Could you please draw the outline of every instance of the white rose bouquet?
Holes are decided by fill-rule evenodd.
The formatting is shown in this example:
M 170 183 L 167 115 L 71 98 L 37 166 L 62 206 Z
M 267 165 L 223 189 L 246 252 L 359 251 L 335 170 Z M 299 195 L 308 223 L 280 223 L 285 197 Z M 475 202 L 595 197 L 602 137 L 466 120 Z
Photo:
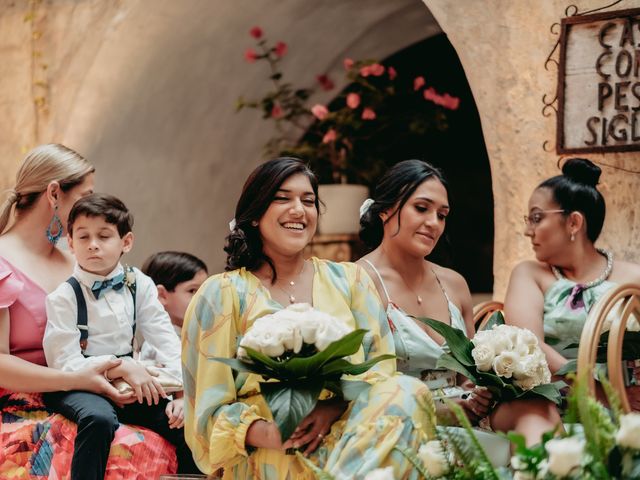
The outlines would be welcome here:
M 357 352 L 367 331 L 363 329 L 352 331 L 341 321 L 306 304 L 294 304 L 284 309 L 257 319 L 241 339 L 236 359 L 213 357 L 211 359 L 227 364 L 236 371 L 258 374 L 266 380 L 278 380 L 260 382 L 260 389 L 270 409 L 284 441 L 288 439 L 301 421 L 313 410 L 323 389 L 327 389 L 338 395 L 342 394 L 341 375 L 358 375 L 367 371 L 375 364 L 383 360 L 396 358 L 394 355 L 382 355 L 362 363 L 354 365 L 345 358 Z
M 560 388 L 564 387 L 564 382 L 551 382 L 551 376 L 545 356 L 539 346 L 537 337 L 529 330 L 504 324 L 503 316 L 499 311 L 492 320 L 492 328 L 478 332 L 471 341 L 464 332 L 438 321 L 430 319 L 420 319 L 445 338 L 448 349 L 438 360 L 437 367 L 453 370 L 463 375 L 477 385 L 487 387 L 492 393 L 496 401 L 508 401 L 518 398 L 543 397 L 557 404 L 561 402 Z

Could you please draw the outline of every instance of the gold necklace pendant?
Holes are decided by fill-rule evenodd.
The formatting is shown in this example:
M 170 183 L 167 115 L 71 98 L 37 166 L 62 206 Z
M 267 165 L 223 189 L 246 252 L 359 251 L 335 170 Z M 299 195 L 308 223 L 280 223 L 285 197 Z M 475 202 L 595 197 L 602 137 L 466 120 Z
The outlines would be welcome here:
M 290 291 L 285 290 L 284 288 L 276 284 L 275 286 L 288 296 L 289 303 L 292 304 L 296 303 L 296 298 L 294 294 Z M 296 280 L 302 275 L 305 269 L 306 264 L 305 260 L 301 269 L 296 276 Z M 294 280 L 290 280 L 288 283 L 291 288 L 292 286 L 292 288 L 296 286 L 296 282 Z
M 416 295 L 417 299 L 417 301 L 418 305 L 422 305 L 423 301 L 422 297 L 420 295 Z

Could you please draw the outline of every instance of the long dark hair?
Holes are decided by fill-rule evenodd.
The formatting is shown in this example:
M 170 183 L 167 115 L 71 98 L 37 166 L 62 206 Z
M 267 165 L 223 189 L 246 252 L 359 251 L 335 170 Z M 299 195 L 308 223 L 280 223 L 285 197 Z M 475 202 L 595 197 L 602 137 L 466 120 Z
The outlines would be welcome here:
M 407 160 L 398 163 L 388 170 L 375 187 L 372 203 L 365 214 L 360 217 L 360 238 L 370 249 L 374 249 L 382 242 L 384 231 L 384 223 L 388 222 L 394 215 L 400 211 L 417 188 L 425 181 L 430 178 L 435 178 L 444 186 L 448 193 L 448 185 L 442 172 L 428 163 L 420 160 Z M 385 222 L 380 218 L 380 213 L 392 208 L 397 205 L 397 207 Z M 400 226 L 400 214 L 397 218 L 399 232 Z
M 256 270 L 265 262 L 269 264 L 273 272 L 272 282 L 276 281 L 277 276 L 275 268 L 270 258 L 264 254 L 262 241 L 258 227 L 251 224 L 259 221 L 265 213 L 283 182 L 295 174 L 303 174 L 308 178 L 314 192 L 316 208 L 319 212 L 318 183 L 316 176 L 301 159 L 290 157 L 280 157 L 266 162 L 260 165 L 250 174 L 245 183 L 236 207 L 235 216 L 235 227 L 227 237 L 224 249 L 227 254 L 225 271 L 233 270 L 244 267 L 250 270 Z
M 601 174 L 601 169 L 589 160 L 580 158 L 573 158 L 566 161 L 562 168 L 562 175 L 557 175 L 542 182 L 537 188 L 547 188 L 551 190 L 554 200 L 564 211 L 565 217 L 576 210 L 584 215 L 586 222 L 587 236 L 592 243 L 596 241 L 602 229 L 605 217 L 606 207 L 604 198 L 596 187 Z

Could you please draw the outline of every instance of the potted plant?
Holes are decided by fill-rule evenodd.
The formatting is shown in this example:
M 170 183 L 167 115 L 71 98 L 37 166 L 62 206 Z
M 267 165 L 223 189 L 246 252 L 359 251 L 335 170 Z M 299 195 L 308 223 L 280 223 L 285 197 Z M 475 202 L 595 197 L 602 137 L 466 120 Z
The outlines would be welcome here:
M 288 50 L 287 44 L 281 41 L 269 45 L 260 27 L 253 27 L 250 32 L 257 45 L 245 51 L 245 59 L 251 63 L 262 61 L 268 64 L 269 80 L 273 88 L 258 100 L 250 100 L 240 97 L 237 102 L 237 109 L 252 108 L 261 111 L 263 118 L 275 122 L 276 134 L 265 144 L 264 153 L 266 157 L 289 155 L 306 159 L 320 180 L 320 196 L 325 206 L 319 228 L 322 234 L 356 233 L 359 228 L 359 207 L 368 195 L 368 189 L 389 166 L 388 160 L 370 148 L 372 138 L 397 135 L 399 128 L 419 135 L 431 128 L 446 129 L 446 110 L 457 110 L 460 100 L 446 93 L 442 94 L 427 85 L 424 77 L 419 76 L 408 82 L 398 83 L 398 74 L 393 66 L 386 66 L 375 60 L 360 60 L 344 59 L 344 70 L 350 85 L 327 105 L 308 101 L 317 88 L 327 91 L 334 89 L 334 82 L 325 74 L 316 75 L 316 86 L 308 88 L 297 88 L 283 79 L 280 62 Z M 426 112 L 411 108 L 415 102 L 426 100 L 434 107 Z

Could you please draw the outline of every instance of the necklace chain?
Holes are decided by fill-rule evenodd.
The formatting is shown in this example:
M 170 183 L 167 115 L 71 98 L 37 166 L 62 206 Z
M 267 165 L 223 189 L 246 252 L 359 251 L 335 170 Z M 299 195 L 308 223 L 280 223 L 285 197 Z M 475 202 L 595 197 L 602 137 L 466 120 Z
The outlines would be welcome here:
M 305 269 L 306 265 L 306 261 L 304 261 L 301 269 L 288 283 L 291 288 L 296 287 L 296 282 L 303 273 Z M 296 303 L 296 298 L 294 294 L 290 291 L 288 291 L 281 286 L 276 283 L 275 286 L 288 296 L 289 303 L 292 304 Z
M 409 285 L 405 279 L 401 274 L 400 277 L 405 285 L 416 297 L 416 301 L 418 305 L 422 305 L 423 301 L 422 297 L 412 288 Z M 420 283 L 420 285 L 422 285 L 424 281 L 424 270 L 422 273 L 422 277 Z
M 595 279 L 583 285 L 584 290 L 594 287 L 604 282 L 610 275 L 612 271 L 613 265 L 613 253 L 608 250 L 597 248 L 597 251 L 602 255 L 606 257 L 607 263 L 605 268 L 601 275 Z M 553 273 L 558 280 L 564 279 L 566 278 L 558 267 L 552 265 L 551 269 Z

